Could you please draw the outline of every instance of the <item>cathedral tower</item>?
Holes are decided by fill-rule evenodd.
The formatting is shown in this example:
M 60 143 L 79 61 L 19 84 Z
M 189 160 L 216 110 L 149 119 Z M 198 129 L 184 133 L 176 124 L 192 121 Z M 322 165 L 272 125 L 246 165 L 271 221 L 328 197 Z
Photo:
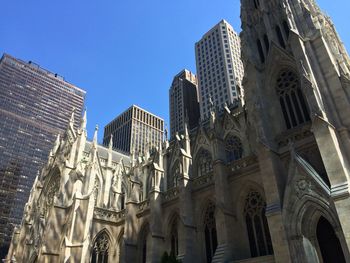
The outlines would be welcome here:
M 301 154 L 311 167 L 316 167 L 318 175 L 328 187 L 331 199 L 336 209 L 341 227 L 341 231 L 337 235 L 344 239 L 343 249 L 348 253 L 350 246 L 350 226 L 348 218 L 350 209 L 349 186 L 349 171 L 348 166 L 350 154 L 349 132 L 350 124 L 349 107 L 350 61 L 347 53 L 329 17 L 324 14 L 313 0 L 273 0 L 269 1 L 253 0 L 241 0 L 242 35 L 242 54 L 245 71 L 244 85 L 248 115 L 258 138 L 255 151 L 259 152 L 260 168 L 266 175 L 262 175 L 267 196 L 267 214 L 270 225 L 275 224 L 275 228 L 271 233 L 274 245 L 279 242 L 280 246 L 274 246 L 275 256 L 284 262 L 290 262 L 294 247 L 288 228 L 288 220 L 283 220 L 288 174 L 280 168 L 285 166 L 290 169 L 292 160 L 282 161 L 281 156 L 291 150 Z M 307 133 L 311 133 L 311 139 L 305 139 Z M 315 147 L 307 148 L 314 143 Z

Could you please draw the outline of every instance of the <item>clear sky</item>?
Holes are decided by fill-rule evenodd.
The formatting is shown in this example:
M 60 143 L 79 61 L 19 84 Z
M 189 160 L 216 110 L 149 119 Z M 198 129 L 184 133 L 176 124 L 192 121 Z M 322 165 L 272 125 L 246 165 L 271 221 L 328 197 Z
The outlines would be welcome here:
M 32 60 L 44 68 L 65 77 L 66 80 L 87 91 L 88 135 L 92 137 L 95 124 L 100 126 L 99 137 L 101 141 L 104 126 L 116 116 L 132 104 L 136 104 L 161 117 L 168 123 L 168 91 L 174 75 L 184 68 L 195 72 L 194 44 L 202 35 L 223 18 L 233 25 L 236 31 L 240 31 L 239 8 L 240 0 L 88 0 L 3 0 L 1 4 L 0 27 L 0 53 L 7 53 L 26 61 Z M 348 50 L 350 46 L 349 14 L 350 0 L 317 0 L 321 7 L 333 20 L 340 35 Z

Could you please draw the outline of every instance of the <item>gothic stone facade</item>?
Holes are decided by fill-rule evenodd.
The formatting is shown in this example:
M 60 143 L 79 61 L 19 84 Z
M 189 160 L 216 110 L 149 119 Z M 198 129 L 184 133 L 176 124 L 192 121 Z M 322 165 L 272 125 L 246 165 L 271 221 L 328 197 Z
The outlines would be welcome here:
M 69 128 L 64 138 L 57 140 L 47 165 L 35 183 L 20 227 L 15 231 L 7 259 L 19 262 L 159 262 L 165 250 L 185 262 L 350 262 L 350 197 L 349 192 L 350 130 L 350 67 L 349 58 L 329 18 L 322 13 L 313 0 L 241 0 L 242 35 L 242 58 L 246 69 L 243 84 L 245 91 L 244 103 L 233 109 L 226 108 L 220 117 L 212 107 L 210 120 L 189 133 L 187 129 L 170 143 L 166 141 L 151 151 L 147 149 L 142 157 L 127 157 L 97 145 L 96 138 L 91 142 L 86 142 L 85 119 L 78 131 Z

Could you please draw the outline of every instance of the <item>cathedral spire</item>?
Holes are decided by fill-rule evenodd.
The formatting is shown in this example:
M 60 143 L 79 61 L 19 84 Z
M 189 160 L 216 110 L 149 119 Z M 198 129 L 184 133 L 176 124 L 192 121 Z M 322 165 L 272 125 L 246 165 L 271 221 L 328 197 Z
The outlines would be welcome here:
M 112 135 L 111 133 L 110 138 L 108 149 L 107 165 L 107 166 L 111 167 L 112 165 L 112 160 L 113 144 L 113 133 Z
M 190 141 L 189 130 L 187 129 L 189 129 L 188 125 L 189 127 L 188 120 L 189 122 L 188 117 L 187 113 L 185 117 L 184 130 L 184 145 L 185 143 L 184 148 L 186 149 L 184 149 L 188 154 L 190 151 Z
M 76 108 L 74 107 L 73 106 L 72 111 L 69 123 L 73 128 L 74 126 L 75 118 L 75 114 Z
M 98 133 L 98 125 L 96 125 L 95 128 L 93 139 L 93 144 L 96 148 L 97 147 L 97 143 Z
M 60 145 L 60 135 L 58 132 L 52 151 L 52 154 L 55 154 L 58 149 Z
M 80 131 L 82 132 L 86 130 L 87 120 L 87 112 L 86 108 L 85 108 L 83 116 L 81 119 L 80 124 Z
M 109 151 L 112 151 L 113 147 L 113 134 L 110 135 L 109 147 Z

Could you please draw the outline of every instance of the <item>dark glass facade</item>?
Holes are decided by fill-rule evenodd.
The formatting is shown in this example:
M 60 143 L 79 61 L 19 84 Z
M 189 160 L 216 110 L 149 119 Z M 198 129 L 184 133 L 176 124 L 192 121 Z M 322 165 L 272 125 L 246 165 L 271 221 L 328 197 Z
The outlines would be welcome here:
M 170 122 L 170 135 L 171 140 L 177 133 L 182 133 L 185 128 L 185 123 L 188 122 L 187 124 L 189 129 L 192 129 L 198 126 L 200 117 L 200 112 L 199 107 L 197 87 L 197 80 L 195 75 L 191 72 L 187 70 L 184 70 L 174 77 L 169 93 Z
M 12 234 L 13 226 L 20 223 L 25 203 L 28 198 L 34 180 L 41 167 L 46 163 L 50 149 L 58 133 L 63 133 L 67 127 L 73 108 L 75 108 L 75 126 L 77 127 L 84 104 L 85 93 L 86 92 L 68 83 L 61 77 L 46 70 L 31 62 L 27 63 L 5 54 L 0 61 L 0 244 L 2 252 L 6 250 Z

